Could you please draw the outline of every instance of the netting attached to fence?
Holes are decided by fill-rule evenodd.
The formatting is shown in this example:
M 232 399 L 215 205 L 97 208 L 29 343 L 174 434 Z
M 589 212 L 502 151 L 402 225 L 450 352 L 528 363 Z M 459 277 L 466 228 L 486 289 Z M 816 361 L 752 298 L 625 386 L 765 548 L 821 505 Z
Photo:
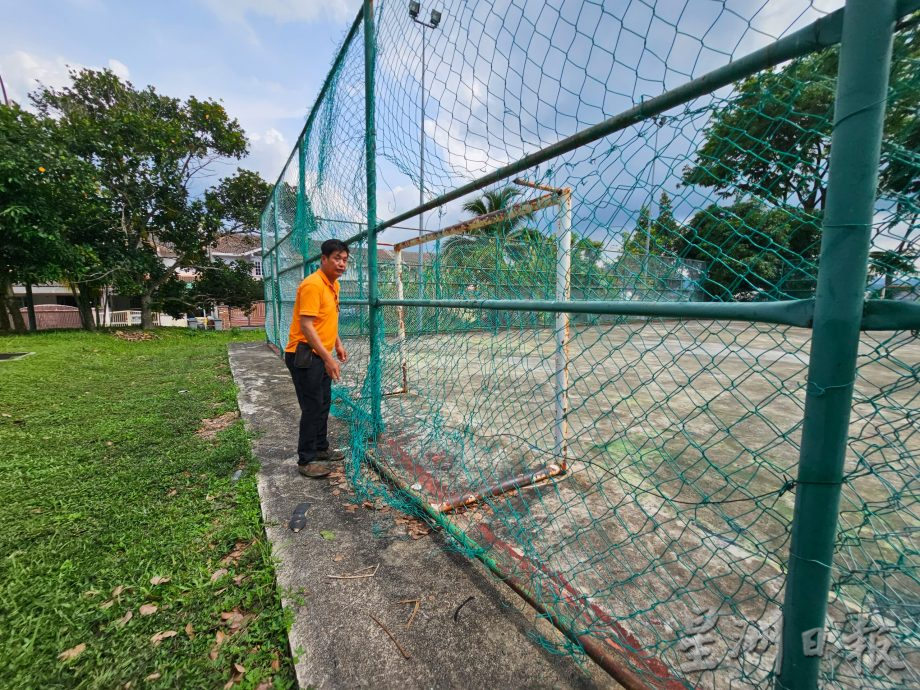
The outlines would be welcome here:
M 808 380 L 812 358 L 837 355 L 812 351 L 812 319 L 819 269 L 833 273 L 833 251 L 822 247 L 835 116 L 843 3 L 807 1 L 715 3 L 565 0 L 554 2 L 439 0 L 411 18 L 405 3 L 383 0 L 375 5 L 372 42 L 356 19 L 262 217 L 267 338 L 283 349 L 298 283 L 312 270 L 323 239 L 351 239 L 350 268 L 342 280 L 340 332 L 351 355 L 336 389 L 334 411 L 352 424 L 349 477 L 365 495 L 383 498 L 440 526 L 469 554 L 480 558 L 568 632 L 558 650 L 599 659 L 629 687 L 770 687 L 784 655 L 779 655 L 807 399 L 836 387 Z M 909 316 L 860 335 L 833 561 L 826 629 L 812 640 L 825 687 L 920 686 L 920 576 L 918 572 L 920 347 L 917 318 L 920 196 L 920 41 L 917 2 L 891 1 L 897 15 L 864 292 L 887 315 L 900 303 Z M 373 134 L 366 125 L 365 51 L 375 65 Z M 366 142 L 375 153 L 376 191 L 368 197 Z M 374 256 L 368 256 L 368 204 L 380 230 Z M 549 157 L 537 154 L 572 136 L 572 143 Z M 376 287 L 367 281 L 370 264 L 378 266 Z M 419 214 L 420 198 L 434 207 Z

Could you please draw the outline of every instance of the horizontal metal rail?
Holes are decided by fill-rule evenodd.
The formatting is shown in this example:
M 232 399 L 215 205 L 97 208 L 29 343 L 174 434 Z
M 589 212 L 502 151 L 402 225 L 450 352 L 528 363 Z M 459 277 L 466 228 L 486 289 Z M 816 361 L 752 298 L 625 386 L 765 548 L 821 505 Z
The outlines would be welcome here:
M 408 300 L 380 299 L 376 306 L 430 307 L 454 309 L 515 311 L 649 317 L 668 317 L 690 319 L 734 320 L 779 324 L 810 328 L 814 299 L 767 302 L 739 302 L 735 303 L 701 302 L 597 301 L 570 301 L 566 302 L 514 300 Z M 342 299 L 340 305 L 368 305 L 368 300 Z
M 373 232 L 378 233 L 397 224 L 502 180 L 647 119 L 658 115 L 763 70 L 837 44 L 841 40 L 844 9 L 840 9 L 799 30 L 747 55 L 601 122 L 520 159 L 377 225 Z M 896 15 L 902 17 L 920 8 L 920 0 L 899 0 Z M 344 241 L 347 245 L 361 240 L 369 234 L 366 230 Z M 308 261 L 319 260 L 317 255 Z
M 383 299 L 378 301 L 378 306 L 429 307 L 453 309 L 576 313 L 602 315 L 675 318 L 699 320 L 734 320 L 777 324 L 811 328 L 814 299 L 767 302 L 741 302 L 731 303 L 707 302 L 590 301 L 555 302 L 551 301 L 501 300 L 399 300 Z M 881 331 L 920 330 L 920 303 L 895 300 L 866 300 L 860 331 Z M 344 298 L 339 302 L 343 305 L 369 306 L 368 300 Z
M 434 232 L 398 243 L 393 246 L 394 251 L 399 251 L 453 235 L 469 233 L 496 224 L 509 221 L 516 218 L 534 213 L 539 210 L 560 204 L 565 196 L 570 194 L 571 190 L 567 188 L 554 193 L 547 194 L 525 202 L 518 203 L 506 208 L 502 208 L 455 224 Z
M 864 304 L 863 316 L 861 330 L 869 331 L 920 330 L 920 303 L 895 300 L 867 300 Z

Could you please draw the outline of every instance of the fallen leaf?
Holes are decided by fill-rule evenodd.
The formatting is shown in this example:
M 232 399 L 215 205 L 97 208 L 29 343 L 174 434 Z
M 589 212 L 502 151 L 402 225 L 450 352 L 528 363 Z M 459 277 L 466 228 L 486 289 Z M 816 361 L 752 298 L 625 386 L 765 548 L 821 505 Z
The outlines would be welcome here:
M 272 679 L 266 679 L 268 680 L 261 681 L 257 687 L 256 685 L 256 690 L 271 690 L 273 687 L 273 683 Z
M 100 592 L 96 590 L 89 590 L 84 592 L 83 591 L 83 596 L 89 598 L 95 597 L 96 596 L 100 594 Z
M 276 655 L 275 654 L 271 663 L 271 669 L 276 672 L 280 670 L 280 660 L 278 656 Z
M 151 641 L 155 646 L 160 644 L 162 640 L 170 638 L 176 636 L 178 633 L 174 630 L 168 630 L 157 633 L 151 637 Z
M 161 576 L 155 576 L 150 579 L 150 583 L 154 586 L 167 583 L 171 581 L 170 578 Z
M 139 611 L 140 615 L 144 616 L 148 616 L 153 614 L 157 612 L 158 606 L 154 604 L 145 604 L 140 607 Z
M 246 672 L 246 668 L 240 664 L 238 663 L 234 663 L 234 668 L 237 672 L 241 674 L 245 674 Z
M 223 577 L 228 574 L 228 570 L 225 568 L 221 568 L 212 573 L 210 578 L 210 582 L 214 583 L 215 582 Z
M 209 653 L 209 657 L 212 661 L 216 660 L 219 654 L 219 648 L 223 643 L 225 639 L 225 635 L 222 631 L 218 630 L 215 636 L 215 643 Z
M 340 562 L 345 559 L 345 556 L 341 554 L 337 554 L 331 559 L 335 562 Z
M 188 623 L 185 627 L 185 632 L 189 639 L 193 639 L 195 638 L 195 634 L 194 629 L 192 623 Z
M 122 592 L 124 591 L 125 587 L 126 586 L 120 585 L 119 585 L 112 590 L 111 597 L 115 598 L 119 597 Z
M 338 489 L 336 489 L 332 491 L 332 496 L 339 496 L 341 493 L 342 492 Z
M 218 596 L 225 592 L 226 592 L 227 588 L 222 588 L 214 592 L 214 596 Z
M 252 542 L 237 541 L 232 551 L 219 561 L 224 565 L 237 564 L 242 555 L 249 546 L 251 546 Z
M 58 655 L 58 659 L 62 661 L 68 661 L 75 658 L 81 654 L 86 648 L 86 643 L 81 643 L 63 652 Z
M 357 510 L 358 506 L 354 504 L 343 504 L 344 509 L 346 512 L 353 513 Z
M 249 576 L 246 574 L 242 574 L 235 576 L 233 579 L 234 584 L 238 586 Z
M 176 496 L 178 492 L 177 489 L 173 488 L 171 490 L 167 492 L 166 496 L 168 497 L 172 497 Z
M 113 606 L 115 602 L 114 598 L 101 603 L 99 608 L 103 609 L 107 609 Z
M 145 677 L 144 681 L 151 681 L 159 679 L 161 677 L 161 673 L 157 672 L 154 672 Z
M 133 611 L 128 610 L 124 616 L 116 621 L 116 624 L 120 627 L 122 627 L 128 623 L 133 617 Z
M 319 533 L 322 538 L 328 541 L 332 541 L 336 538 L 334 533 L 330 531 L 324 530 Z

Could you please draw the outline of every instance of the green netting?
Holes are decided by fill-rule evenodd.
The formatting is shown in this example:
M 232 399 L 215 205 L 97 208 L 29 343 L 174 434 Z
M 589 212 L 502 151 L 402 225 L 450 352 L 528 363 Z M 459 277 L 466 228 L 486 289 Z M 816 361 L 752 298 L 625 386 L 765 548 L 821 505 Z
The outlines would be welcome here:
M 525 2 L 450 0 L 425 8 L 443 13 L 439 27 L 422 29 L 399 3 L 382 0 L 374 10 L 376 213 L 379 224 L 415 207 L 420 187 L 436 208 L 379 232 L 376 255 L 368 257 L 364 41 L 356 20 L 262 217 L 268 340 L 284 347 L 296 288 L 327 238 L 353 238 L 350 269 L 343 279 L 340 330 L 352 357 L 335 392 L 334 412 L 352 425 L 349 476 L 362 497 L 381 498 L 444 529 L 465 553 L 480 558 L 530 595 L 570 639 L 540 642 L 564 653 L 607 656 L 620 671 L 651 687 L 772 687 L 777 662 L 807 393 L 822 395 L 808 379 L 812 339 L 809 320 L 775 323 L 762 308 L 815 298 L 837 89 L 838 45 L 815 50 L 695 95 L 460 198 L 440 200 L 455 189 L 810 26 L 842 2 Z M 820 676 L 821 687 L 903 687 L 920 685 L 918 543 L 920 347 L 916 330 L 863 332 L 857 365 Z M 915 6 L 903 1 L 895 37 L 865 297 L 913 305 L 920 297 L 917 231 L 920 209 L 920 51 Z M 689 311 L 713 303 L 749 308 L 744 319 L 726 320 Z M 380 382 L 371 377 L 370 308 L 379 313 Z M 368 264 L 377 261 L 380 300 L 425 300 L 425 304 L 369 304 Z M 552 306 L 567 301 L 613 308 L 559 311 Z M 655 305 L 676 305 L 669 317 L 653 316 Z

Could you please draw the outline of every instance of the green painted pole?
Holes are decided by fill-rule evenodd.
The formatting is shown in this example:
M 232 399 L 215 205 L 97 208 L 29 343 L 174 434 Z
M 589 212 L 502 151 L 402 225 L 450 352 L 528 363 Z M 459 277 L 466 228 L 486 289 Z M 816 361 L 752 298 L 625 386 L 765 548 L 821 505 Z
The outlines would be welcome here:
M 273 300 L 275 314 L 274 323 L 274 339 L 275 345 L 280 349 L 282 349 L 280 342 L 281 291 L 279 279 L 279 271 L 280 267 L 278 259 L 279 246 L 278 237 L 279 218 L 278 207 L 278 191 L 279 187 L 277 184 L 273 193 L 273 221 L 275 242 L 272 251 L 272 255 L 274 268 L 273 289 Z
M 435 300 L 441 299 L 441 254 L 440 252 L 441 242 L 440 238 L 435 240 L 434 280 L 435 286 Z M 434 310 L 434 330 L 435 334 L 439 334 L 439 309 Z
M 364 0 L 363 7 L 365 75 L 365 93 L 367 228 L 369 327 L 370 355 L 367 374 L 368 382 L 366 389 L 371 401 L 371 413 L 374 436 L 382 431 L 381 396 L 381 340 L 383 333 L 383 320 L 379 303 L 376 216 L 376 142 L 375 119 L 375 77 L 376 45 L 373 0 Z
M 260 259 L 261 265 L 261 273 L 263 285 L 263 298 L 266 309 L 267 310 L 269 304 L 273 303 L 268 287 L 266 267 L 265 237 L 267 218 L 267 209 L 264 209 L 260 217 L 260 231 L 261 253 Z M 271 343 L 267 327 L 266 330 L 266 342 Z
M 846 451 L 867 271 L 894 27 L 897 16 L 896 0 L 847 0 L 844 12 L 828 185 L 828 196 L 824 219 L 805 410 L 783 615 L 782 663 L 776 686 L 785 690 L 816 689 L 821 657 L 807 654 L 805 640 L 815 640 L 815 631 L 824 631 Z
M 306 232 L 306 203 L 307 205 L 305 186 L 306 156 L 306 138 L 301 138 L 298 144 L 298 180 L 297 203 L 297 214 L 295 220 L 295 226 L 298 230 L 303 243 L 299 249 L 302 257 L 306 257 L 309 249 L 309 239 Z M 303 271 L 303 277 L 306 278 L 309 273 L 307 264 L 304 262 Z

